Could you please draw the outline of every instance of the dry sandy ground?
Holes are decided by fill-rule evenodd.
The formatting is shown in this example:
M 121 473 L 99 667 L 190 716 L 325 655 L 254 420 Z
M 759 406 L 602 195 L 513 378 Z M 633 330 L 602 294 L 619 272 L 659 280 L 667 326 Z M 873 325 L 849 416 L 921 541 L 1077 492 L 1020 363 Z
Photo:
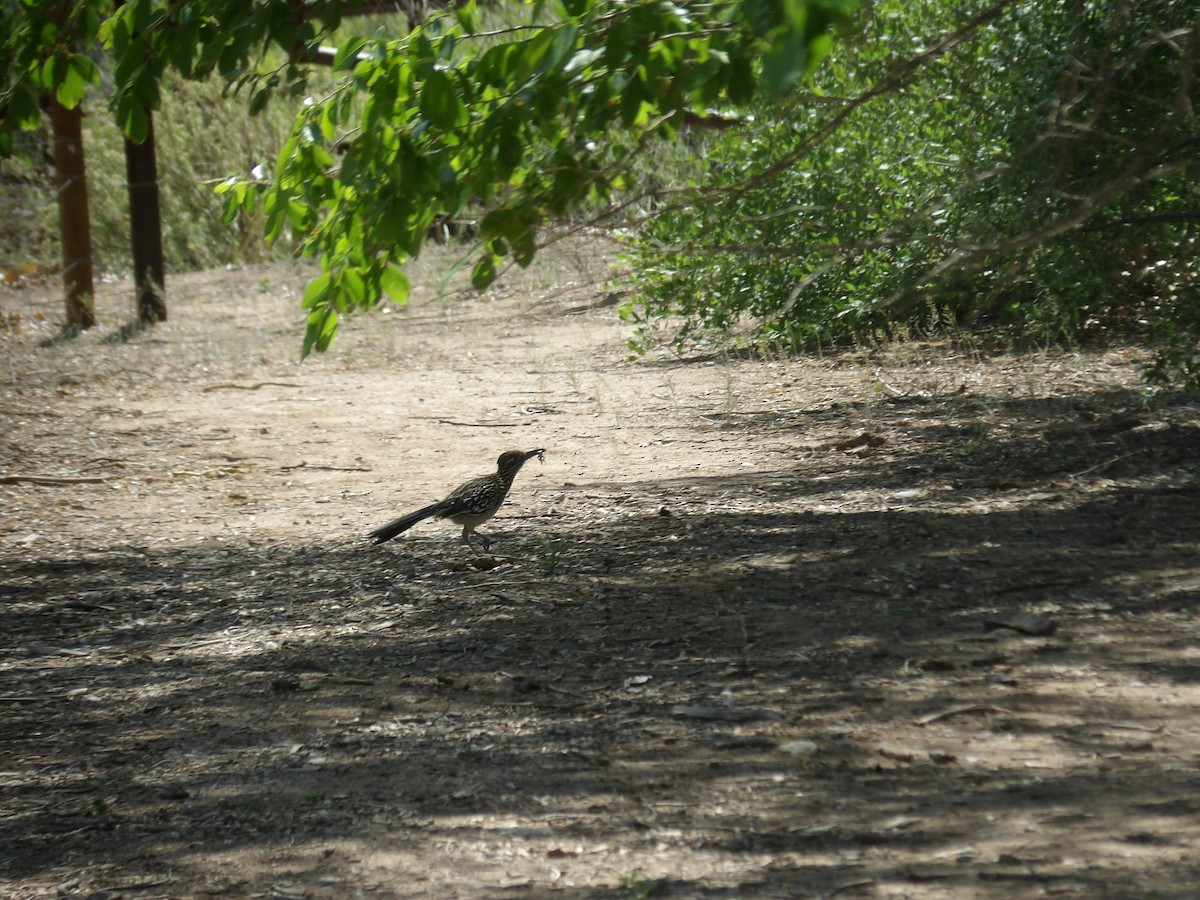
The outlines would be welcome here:
M 129 284 L 106 285 L 97 299 L 105 325 L 76 340 L 41 349 L 60 312 L 52 288 L 0 293 L 0 598 L 0 897 L 580 897 L 1200 897 L 1200 408 L 1145 393 L 1132 350 L 987 356 L 963 341 L 803 359 L 626 358 L 626 330 L 603 301 L 604 258 L 577 245 L 482 298 L 437 298 L 433 258 L 412 306 L 349 320 L 329 355 L 298 364 L 300 269 L 285 265 L 178 277 L 170 284 L 171 321 L 124 344 L 110 340 L 125 313 Z M 382 547 L 364 539 L 370 529 L 486 470 L 507 447 L 547 449 L 520 474 L 507 507 L 487 526 L 492 552 L 464 548 L 453 525 L 429 521 Z

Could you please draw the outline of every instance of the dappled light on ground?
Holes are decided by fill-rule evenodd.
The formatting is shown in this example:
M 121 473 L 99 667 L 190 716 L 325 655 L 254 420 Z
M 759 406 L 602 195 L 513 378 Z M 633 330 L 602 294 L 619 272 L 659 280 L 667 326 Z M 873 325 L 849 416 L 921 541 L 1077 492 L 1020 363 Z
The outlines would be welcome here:
M 348 321 L 332 355 L 296 364 L 295 303 L 304 275 L 284 266 L 177 279 L 171 322 L 123 345 L 96 336 L 38 351 L 35 332 L 4 335 L 3 476 L 0 591 L 4 601 L 0 895 L 241 896 L 1190 897 L 1196 880 L 1200 723 L 1199 411 L 1191 404 L 1143 395 L 1129 351 L 990 357 L 961 345 L 893 347 L 814 360 L 625 361 L 619 322 L 561 287 L 596 277 L 586 256 L 480 299 L 445 301 L 419 294 L 412 308 Z M 368 530 L 489 468 L 506 446 L 546 446 L 546 464 L 526 466 L 502 512 L 484 527 L 496 541 L 487 555 L 460 546 L 457 527 L 430 522 L 379 548 L 365 538 Z M 56 300 L 22 295 L 30 322 Z

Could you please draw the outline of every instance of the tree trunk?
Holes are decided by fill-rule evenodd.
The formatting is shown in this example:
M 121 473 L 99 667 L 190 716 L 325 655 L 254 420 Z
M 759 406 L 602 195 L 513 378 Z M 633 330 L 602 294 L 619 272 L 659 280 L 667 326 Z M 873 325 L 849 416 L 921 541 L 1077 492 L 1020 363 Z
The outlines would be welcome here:
M 132 251 L 137 300 L 138 322 L 144 326 L 167 320 L 167 309 L 164 296 L 165 280 L 154 131 L 152 114 L 147 112 L 148 125 L 147 136 L 140 145 L 125 138 L 125 149 L 128 191 L 131 219 Z
M 88 195 L 82 136 L 82 108 L 66 109 L 51 95 L 50 100 L 50 118 L 54 135 L 54 150 L 60 219 L 60 233 L 62 244 L 62 272 L 66 304 L 66 326 L 68 330 L 86 329 L 95 325 L 93 265 L 91 252 Z

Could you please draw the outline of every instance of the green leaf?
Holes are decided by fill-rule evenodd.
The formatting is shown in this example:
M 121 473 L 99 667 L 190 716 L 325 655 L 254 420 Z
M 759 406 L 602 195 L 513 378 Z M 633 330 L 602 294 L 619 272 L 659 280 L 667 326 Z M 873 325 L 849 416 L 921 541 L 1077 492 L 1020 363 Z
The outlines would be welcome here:
M 563 71 L 568 73 L 585 68 L 604 56 L 605 52 L 603 48 L 585 48 L 577 51 L 566 64 Z
M 532 262 L 537 250 L 536 238 L 537 230 L 532 226 L 511 241 L 511 247 L 514 260 L 523 268 L 528 267 Z
M 35 91 L 28 84 L 18 83 L 8 96 L 7 106 L 0 106 L 0 121 L 11 122 L 18 128 L 24 130 L 32 130 L 40 120 L 40 109 Z
M 306 288 L 302 302 L 303 308 L 314 309 L 329 297 L 332 281 L 332 273 L 324 272 L 311 281 Z
M 287 210 L 287 205 L 279 192 L 274 191 L 267 194 L 263 209 L 266 213 L 266 220 L 264 224 L 264 238 L 271 243 L 275 242 L 282 233 Z
M 748 104 L 753 98 L 756 86 L 753 66 L 748 58 L 739 56 L 731 62 L 728 78 L 728 97 L 734 104 L 741 105 Z
M 581 18 L 591 13 L 595 4 L 595 0 L 562 0 L 563 7 L 572 18 Z
M 358 63 L 358 54 L 367 42 L 365 38 L 358 37 L 347 40 L 337 51 L 331 68 L 335 71 L 353 68 Z
M 195 25 L 189 22 L 178 26 L 169 43 L 168 52 L 172 64 L 180 74 L 189 78 L 193 73 L 193 64 L 198 40 Z
M 554 39 L 552 48 L 543 61 L 540 70 L 544 72 L 551 71 L 559 67 L 563 61 L 574 47 L 580 29 L 569 23 L 560 26 L 553 30 Z
M 130 17 L 127 12 L 130 7 L 123 7 L 101 27 L 100 36 L 105 45 L 113 51 L 113 55 L 119 59 L 128 52 L 132 32 L 130 22 Z
M 130 94 L 126 93 L 122 95 L 117 108 L 117 121 L 125 134 L 134 144 L 139 144 L 145 141 L 149 132 L 149 118 L 146 110 L 140 102 Z
M 814 38 L 810 43 L 809 47 L 808 64 L 806 70 L 806 75 L 811 76 L 819 66 L 832 51 L 834 43 L 833 34 L 825 33 Z
M 78 12 L 75 18 L 77 35 L 81 43 L 88 43 L 96 39 L 101 25 L 101 15 L 96 3 L 88 4 L 79 4 L 77 8 Z
M 295 156 L 299 146 L 299 137 L 298 133 L 294 132 L 281 148 L 277 156 L 275 164 L 277 172 L 283 172 Z
M 547 28 L 539 31 L 527 41 L 512 44 L 514 54 L 515 70 L 513 81 L 519 85 L 527 81 L 534 71 L 538 69 L 554 42 L 555 36 L 554 30 Z
M 312 351 L 323 352 L 327 350 L 336 334 L 338 326 L 338 313 L 329 306 L 312 311 L 307 318 L 306 332 L 301 353 L 302 360 L 308 357 Z
M 521 45 L 514 43 L 504 43 L 495 45 L 485 51 L 479 60 L 476 70 L 477 76 L 482 85 L 507 85 L 514 68 L 515 62 L 519 57 Z
M 467 2 L 461 2 L 451 5 L 459 26 L 465 34 L 473 34 L 478 30 L 477 13 L 477 6 L 475 0 L 467 0 Z
M 523 267 L 528 266 L 536 252 L 536 237 L 539 218 L 536 212 L 529 207 L 518 207 L 493 211 L 481 222 L 481 234 L 485 237 L 495 237 L 502 238 L 516 261 Z
M 486 134 L 487 142 L 493 149 L 497 164 L 495 170 L 498 179 L 505 182 L 509 181 L 513 173 L 524 160 L 524 144 L 522 140 L 521 121 L 519 113 L 511 110 L 503 110 L 491 117 Z
M 380 286 L 389 299 L 398 305 L 406 304 L 411 288 L 410 282 L 405 272 L 397 266 L 388 265 L 383 270 L 380 276 Z
M 339 282 L 340 287 L 338 308 L 348 310 L 356 308 L 365 308 L 367 304 L 367 291 L 366 284 L 358 269 L 349 267 L 343 270 Z
M 215 193 L 219 195 L 228 194 L 224 199 L 220 220 L 225 224 L 231 224 L 236 220 L 245 198 L 248 186 L 243 182 L 239 182 L 229 179 L 216 186 Z
M 809 0 L 782 0 L 781 4 L 786 21 L 793 31 L 803 33 L 807 21 Z
M 808 40 L 803 30 L 789 29 L 780 33 L 772 42 L 763 60 L 762 77 L 764 89 L 772 96 L 780 96 L 795 86 L 804 76 L 808 68 Z
M 257 116 L 267 105 L 273 92 L 270 87 L 265 87 L 255 92 L 252 97 L 248 107 L 248 112 L 250 116 Z
M 47 91 L 56 90 L 62 79 L 66 62 L 61 56 L 53 55 L 45 60 L 41 67 L 38 80 L 41 87 Z
M 484 291 L 497 277 L 497 265 L 499 257 L 491 253 L 486 253 L 472 269 L 471 278 L 472 286 L 478 291 Z
M 77 71 L 80 77 L 85 81 L 89 83 L 96 83 L 98 80 L 98 70 L 96 64 L 89 56 L 80 53 L 73 55 L 70 59 L 70 66 Z
M 133 0 L 125 5 L 130 9 L 130 25 L 134 33 L 143 32 L 147 30 L 150 24 L 150 16 L 151 10 L 149 0 Z
M 425 80 L 421 87 L 419 104 L 421 112 L 435 126 L 448 131 L 467 123 L 467 112 L 451 79 L 442 71 L 434 70 Z
M 685 94 L 697 92 L 721 72 L 721 62 L 716 58 L 711 56 L 707 60 L 684 71 L 678 80 L 678 87 Z
M 311 208 L 301 200 L 296 198 L 290 198 L 287 204 L 287 217 L 292 226 L 299 232 L 305 231 L 309 224 L 312 213 Z

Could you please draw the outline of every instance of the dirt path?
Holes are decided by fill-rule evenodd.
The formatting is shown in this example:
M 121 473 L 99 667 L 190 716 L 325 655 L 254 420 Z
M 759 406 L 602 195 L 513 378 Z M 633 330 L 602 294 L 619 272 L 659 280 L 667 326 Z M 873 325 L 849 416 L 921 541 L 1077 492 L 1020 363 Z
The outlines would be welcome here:
M 0 293 L 0 598 L 0 897 L 1088 897 L 1194 897 L 1200 894 L 1200 408 L 1144 395 L 1130 351 L 988 357 L 967 347 L 918 346 L 808 360 L 626 359 L 624 327 L 599 300 L 605 264 L 585 247 L 559 254 L 484 299 L 444 300 L 420 290 L 411 307 L 350 320 L 330 355 L 297 365 L 296 311 L 305 273 L 285 266 L 187 276 L 172 282 L 172 321 L 126 344 L 105 342 L 106 329 L 49 350 L 36 347 L 59 313 L 54 292 Z M 486 526 L 492 553 L 468 551 L 453 526 L 430 522 L 379 548 L 363 539 L 369 529 L 490 468 L 502 449 L 541 447 L 547 459 L 526 465 L 503 512 Z M 118 322 L 128 286 L 112 285 L 98 298 L 104 322 Z

